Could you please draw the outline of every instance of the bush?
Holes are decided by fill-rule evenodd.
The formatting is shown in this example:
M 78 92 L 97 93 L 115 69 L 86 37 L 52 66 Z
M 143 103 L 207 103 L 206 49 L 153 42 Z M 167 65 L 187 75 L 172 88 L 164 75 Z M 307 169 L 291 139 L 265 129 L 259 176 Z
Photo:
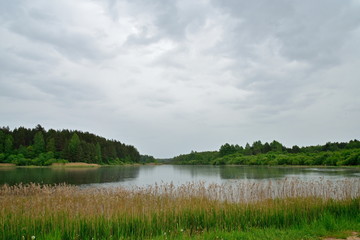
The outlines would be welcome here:
M 13 154 L 8 156 L 7 161 L 8 163 L 12 163 L 16 165 L 22 166 L 26 165 L 30 165 L 30 160 L 26 158 L 25 158 L 23 154 L 20 154 L 14 155 Z

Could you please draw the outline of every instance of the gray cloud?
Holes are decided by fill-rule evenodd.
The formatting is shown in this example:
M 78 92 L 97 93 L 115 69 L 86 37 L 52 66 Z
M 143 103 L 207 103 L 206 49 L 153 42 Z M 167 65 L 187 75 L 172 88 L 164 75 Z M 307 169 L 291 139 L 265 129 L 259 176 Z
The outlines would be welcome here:
M 48 128 L 67 128 L 88 131 L 137 146 L 142 153 L 164 158 L 194 150 L 213 150 L 226 142 L 243 144 L 257 140 L 268 141 L 277 139 L 289 146 L 293 144 L 303 145 L 324 143 L 328 141 L 346 141 L 359 136 L 360 102 L 357 91 L 360 87 L 358 79 L 359 74 L 360 6 L 356 1 L 270 1 L 181 1 L 142 1 L 112 0 L 100 1 L 80 0 L 50 1 L 41 0 L 27 1 L 16 0 L 0 3 L 0 34 L 2 38 L 0 48 L 0 87 L 1 125 L 34 127 L 38 122 Z

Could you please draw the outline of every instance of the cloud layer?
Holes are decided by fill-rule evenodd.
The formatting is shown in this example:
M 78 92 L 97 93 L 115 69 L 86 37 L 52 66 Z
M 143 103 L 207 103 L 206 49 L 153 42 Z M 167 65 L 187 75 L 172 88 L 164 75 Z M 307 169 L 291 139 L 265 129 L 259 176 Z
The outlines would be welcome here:
M 276 139 L 289 146 L 296 144 L 301 145 L 322 144 L 328 141 L 346 141 L 359 137 L 360 103 L 359 91 L 360 87 L 360 1 L 339 1 L 331 0 L 307 1 L 261 0 L 257 1 L 183 0 L 174 1 L 156 0 L 102 0 L 55 1 L 37 0 L 31 1 L 15 0 L 0 3 L 0 98 L 1 114 L 0 125 L 15 127 L 21 126 L 32 127 L 39 123 L 46 128 L 64 128 L 85 130 L 134 145 L 144 154 L 149 154 L 159 157 L 169 157 L 194 150 L 214 150 L 226 142 L 243 144 L 257 140 L 268 141 Z

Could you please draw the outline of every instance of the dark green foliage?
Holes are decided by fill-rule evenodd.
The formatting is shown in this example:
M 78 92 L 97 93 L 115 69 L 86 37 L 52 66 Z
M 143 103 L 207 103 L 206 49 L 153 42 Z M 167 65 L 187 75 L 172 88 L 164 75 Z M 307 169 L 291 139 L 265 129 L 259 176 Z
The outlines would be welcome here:
M 276 152 L 282 152 L 283 148 L 282 144 L 274 140 L 274 141 L 270 143 L 270 145 L 271 151 Z
M 34 143 L 33 145 L 35 153 L 38 154 L 43 153 L 45 150 L 45 141 L 43 135 L 44 134 L 40 131 L 39 131 L 35 134 L 34 139 Z
M 83 153 L 80 143 L 80 139 L 76 133 L 74 133 L 71 138 L 69 144 L 68 143 L 66 154 L 65 153 L 66 159 L 67 159 L 71 162 L 81 161 L 83 156 L 82 157 Z
M 145 155 L 141 155 L 140 158 L 140 162 L 143 163 L 149 163 L 156 162 L 156 160 L 153 156 Z
M 71 162 L 81 162 L 102 164 L 126 163 L 140 162 L 140 155 L 136 148 L 132 146 L 123 144 L 118 141 L 106 139 L 87 132 L 64 130 L 57 130 L 51 129 L 47 131 L 39 124 L 33 129 L 29 129 L 22 127 L 17 128 L 12 131 L 7 127 L 0 128 L 0 162 L 13 163 L 20 165 L 49 165 L 55 162 L 63 162 L 65 159 Z
M 13 137 L 10 135 L 6 135 L 4 145 L 4 153 L 9 154 L 11 154 L 13 149 Z
M 102 157 L 100 144 L 98 142 L 96 143 L 95 152 L 95 161 L 99 163 L 102 163 Z
M 255 141 L 252 146 L 253 152 L 253 154 L 260 154 L 264 152 L 263 148 L 264 148 L 261 142 L 262 141 Z
M 4 148 L 5 138 L 5 134 L 0 128 L 0 152 L 4 152 Z
M 189 154 L 180 155 L 176 157 L 175 156 L 173 160 L 177 163 L 190 164 L 209 164 L 214 160 L 219 157 L 220 157 L 219 153 L 215 151 L 213 152 L 199 152 L 201 153 L 195 152 L 194 151 Z
M 231 145 L 227 143 L 221 146 L 219 152 L 221 157 L 222 156 L 223 156 L 231 154 L 238 152 L 237 151 L 236 147 L 233 145 Z
M 245 146 L 244 153 L 246 155 L 252 155 L 253 153 L 253 152 L 248 142 Z
M 269 143 L 262 144 L 261 141 L 255 141 L 251 146 L 247 143 L 245 148 L 240 147 L 237 145 L 231 145 L 227 143 L 221 146 L 219 151 L 198 153 L 194 152 L 178 156 L 173 158 L 173 163 L 180 164 L 207 164 L 222 165 L 226 164 L 249 165 L 317 165 L 332 166 L 355 165 L 360 165 L 360 142 L 357 140 L 352 140 L 348 143 L 327 143 L 323 146 L 315 146 L 303 147 L 301 148 L 295 145 L 291 148 L 286 148 L 280 143 L 276 141 Z
M 47 142 L 46 149 L 47 152 L 54 152 L 56 151 L 55 144 L 55 140 L 54 138 L 50 138 Z

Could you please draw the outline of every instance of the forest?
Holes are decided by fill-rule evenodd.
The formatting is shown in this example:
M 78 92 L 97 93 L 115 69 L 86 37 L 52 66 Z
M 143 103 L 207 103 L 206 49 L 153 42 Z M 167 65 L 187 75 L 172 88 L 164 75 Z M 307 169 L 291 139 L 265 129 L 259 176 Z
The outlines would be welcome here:
M 52 129 L 46 130 L 39 124 L 33 129 L 21 127 L 10 130 L 8 126 L 0 128 L 0 163 L 10 163 L 18 165 L 31 165 L 46 166 L 55 163 L 80 162 L 102 164 L 112 164 L 135 163 L 140 162 L 142 158 L 148 159 L 148 156 L 141 157 L 137 149 L 133 146 L 125 144 L 115 140 L 108 140 L 104 138 L 88 132 L 75 131 L 69 130 L 56 130 Z
M 46 130 L 39 124 L 32 129 L 23 127 L 16 128 L 12 130 L 7 127 L 0 128 L 0 163 L 10 163 L 22 166 L 29 165 L 47 166 L 55 163 L 80 162 L 102 164 L 116 164 L 157 162 L 154 157 L 146 155 L 141 155 L 134 146 L 124 144 L 116 140 L 109 140 L 91 133 L 73 130 L 56 130 L 52 129 Z M 274 140 L 270 143 L 266 142 L 256 141 L 251 144 L 247 143 L 244 147 L 237 144 L 223 144 L 218 151 L 198 152 L 193 151 L 189 154 L 184 154 L 174 157 L 167 163 L 178 164 L 187 164 L 238 165 L 313 165 L 336 166 L 345 166 L 360 165 L 360 141 L 355 139 L 348 142 L 329 142 L 323 145 L 300 147 L 296 145 L 288 148 L 279 142 Z
M 218 151 L 198 152 L 193 151 L 189 154 L 185 154 L 177 156 L 172 159 L 172 163 L 177 164 L 204 164 L 223 165 L 227 164 L 246 165 L 316 165 L 333 166 L 360 165 L 360 141 L 356 140 L 352 140 L 348 142 L 334 143 L 329 142 L 324 145 L 301 147 L 296 145 L 290 148 L 288 148 L 279 142 L 274 140 L 270 143 L 263 143 L 260 141 L 255 141 L 251 146 L 248 142 L 244 147 L 227 143 L 221 146 Z

